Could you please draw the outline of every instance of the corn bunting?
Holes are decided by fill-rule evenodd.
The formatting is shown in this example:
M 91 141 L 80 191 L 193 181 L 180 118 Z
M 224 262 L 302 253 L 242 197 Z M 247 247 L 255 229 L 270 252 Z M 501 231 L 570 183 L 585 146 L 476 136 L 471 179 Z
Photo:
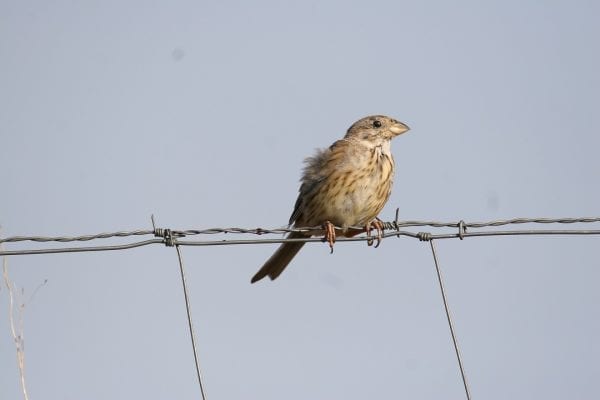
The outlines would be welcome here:
M 378 242 L 381 238 L 382 226 L 377 217 L 390 196 L 394 172 L 394 160 L 390 149 L 391 139 L 409 130 L 408 126 L 389 117 L 377 115 L 363 118 L 354 123 L 348 130 L 343 139 L 337 141 L 327 149 L 318 150 L 313 156 L 306 159 L 297 200 L 288 224 L 298 227 L 324 227 L 315 231 L 289 233 L 287 239 L 299 239 L 325 233 L 325 237 L 332 249 L 336 234 L 349 237 L 365 231 L 369 234 L 373 226 L 378 232 Z M 268 275 L 272 280 L 278 277 L 302 247 L 305 242 L 288 242 L 281 245 L 250 281 L 254 283 Z M 356 226 L 366 227 L 357 231 Z

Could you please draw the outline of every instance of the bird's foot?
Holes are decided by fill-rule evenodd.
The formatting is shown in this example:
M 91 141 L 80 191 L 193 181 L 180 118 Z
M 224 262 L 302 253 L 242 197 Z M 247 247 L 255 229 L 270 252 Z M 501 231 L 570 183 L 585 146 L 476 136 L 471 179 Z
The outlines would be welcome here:
M 328 242 L 329 246 L 331 250 L 331 253 L 333 253 L 333 246 L 335 242 L 336 238 L 335 228 L 333 224 L 329 221 L 326 221 L 323 225 L 323 227 L 325 231 L 325 235 L 323 239 L 324 241 Z
M 367 241 L 368 246 L 372 246 L 375 238 L 371 237 L 371 233 L 372 229 L 376 229 L 377 233 L 375 237 L 377 241 L 375 248 L 379 247 L 384 231 L 384 227 L 382 222 L 378 217 L 370 223 L 366 225 L 365 230 L 368 238 Z

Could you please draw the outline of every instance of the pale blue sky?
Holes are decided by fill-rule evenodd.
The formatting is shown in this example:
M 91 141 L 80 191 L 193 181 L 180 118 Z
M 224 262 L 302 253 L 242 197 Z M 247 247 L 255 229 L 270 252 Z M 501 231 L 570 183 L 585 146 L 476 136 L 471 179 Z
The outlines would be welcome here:
M 21 1 L 0 2 L 0 223 L 3 235 L 73 235 L 150 227 L 150 214 L 154 213 L 160 226 L 181 229 L 222 226 L 277 227 L 285 225 L 295 201 L 303 158 L 340 138 L 351 123 L 368 114 L 386 114 L 407 123 L 413 129 L 393 142 L 397 170 L 393 194 L 380 217 L 390 221 L 397 206 L 402 219 L 483 220 L 516 217 L 600 215 L 598 116 L 600 112 L 600 5 L 591 1 L 259 2 Z M 332 256 L 324 244 L 308 244 L 278 281 L 249 285 L 249 280 L 276 245 L 183 248 L 207 394 L 212 399 L 463 399 L 463 394 L 428 244 L 405 238 L 386 240 L 376 251 L 362 243 L 339 245 Z M 175 250 L 157 246 L 122 252 L 10 257 L 8 261 L 13 280 L 29 294 L 47 279 L 25 311 L 25 331 L 28 387 L 32 399 L 198 398 Z M 600 397 L 600 350 L 598 237 L 506 237 L 440 241 L 437 246 L 473 397 L 484 399 L 591 399 Z M 0 291 L 0 399 L 17 399 L 21 394 L 8 322 L 6 289 Z

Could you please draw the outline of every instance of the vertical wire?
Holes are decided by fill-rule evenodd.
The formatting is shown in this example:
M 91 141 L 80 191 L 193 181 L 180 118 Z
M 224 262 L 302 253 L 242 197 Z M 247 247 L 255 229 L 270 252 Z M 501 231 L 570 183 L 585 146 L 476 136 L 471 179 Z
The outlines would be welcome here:
M 188 292 L 183 261 L 179 245 L 175 245 L 178 257 L 180 269 L 187 315 L 188 323 L 192 345 L 197 376 L 202 398 L 203 400 L 207 400 L 206 399 L 202 377 L 200 369 L 199 360 L 197 349 L 194 329 L 192 321 L 191 313 L 191 309 Z
M 443 301 L 446 314 L 452 338 L 453 343 L 457 358 L 464 387 L 467 400 L 471 400 L 471 396 L 467 382 L 462 360 L 457 341 L 449 308 L 446 297 L 445 290 L 435 248 L 434 240 L 429 240 L 433 256 L 438 279 Z

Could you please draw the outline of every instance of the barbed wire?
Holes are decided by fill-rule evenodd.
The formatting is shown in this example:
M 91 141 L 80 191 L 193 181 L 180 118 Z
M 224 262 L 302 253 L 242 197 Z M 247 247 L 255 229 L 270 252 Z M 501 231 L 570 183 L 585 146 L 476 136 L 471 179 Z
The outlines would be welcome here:
M 183 240 L 190 236 L 239 234 L 252 235 L 279 235 L 294 232 L 302 232 L 317 235 L 324 229 L 319 226 L 313 227 L 275 228 L 270 229 L 260 228 L 218 228 L 177 230 L 155 227 L 154 217 L 152 216 L 153 229 L 145 229 L 112 232 L 75 236 L 13 236 L 0 239 L 0 256 L 124 250 L 155 244 L 161 244 L 177 250 L 195 366 L 202 399 L 206 399 L 197 350 L 195 334 L 191 316 L 189 296 L 182 257 L 179 246 L 204 246 L 281 243 L 289 242 L 323 242 L 323 238 L 311 237 L 293 239 L 281 238 L 191 240 Z M 459 349 L 446 295 L 433 239 L 443 239 L 494 236 L 521 235 L 600 235 L 600 217 L 560 218 L 517 218 L 479 222 L 466 222 L 462 220 L 450 222 L 430 221 L 400 221 L 398 209 L 396 211 L 395 220 L 386 222 L 381 221 L 384 232 L 381 237 L 408 237 L 430 242 L 432 252 L 442 298 L 467 400 L 471 398 L 461 355 Z M 35 243 L 59 243 L 89 242 L 151 235 L 155 238 L 121 244 L 71 247 L 51 247 L 35 249 L 25 249 L 5 250 L 1 248 L 3 244 L 30 242 Z M 545 229 L 535 228 L 510 230 L 486 229 L 512 225 L 529 225 L 567 224 L 576 225 L 578 229 Z M 366 234 L 353 237 L 340 237 L 335 242 L 366 241 L 373 241 L 374 237 Z M 404 228 L 430 228 L 429 231 L 409 231 Z M 365 227 L 349 227 L 359 233 Z
M 311 227 L 279 228 L 242 228 L 238 227 L 178 230 L 161 228 L 121 231 L 75 236 L 17 236 L 0 238 L 0 243 L 16 243 L 20 242 L 51 243 L 89 242 L 115 238 L 123 238 L 152 235 L 156 238 L 121 244 L 71 247 L 52 247 L 36 249 L 17 249 L 0 251 L 0 256 L 102 251 L 113 251 L 131 249 L 154 244 L 190 246 L 212 246 L 254 244 L 267 244 L 291 242 L 323 242 L 321 238 L 311 237 L 292 239 L 283 238 L 190 240 L 181 240 L 190 236 L 227 234 L 266 235 L 278 235 L 294 232 L 309 232 L 313 233 L 321 231 L 322 227 Z M 407 237 L 425 241 L 436 239 L 444 239 L 493 236 L 522 235 L 600 235 L 600 217 L 556 218 L 517 218 L 479 222 L 466 222 L 462 220 L 449 222 L 412 220 L 404 221 L 398 220 L 398 209 L 394 221 L 382 222 L 384 231 L 382 237 Z M 544 229 L 536 228 L 513 230 L 497 230 L 483 229 L 512 225 L 523 225 L 525 224 L 543 225 L 556 224 L 579 224 L 586 225 L 599 224 L 591 229 Z M 335 242 L 370 241 L 373 237 L 364 235 L 349 238 L 339 237 Z M 434 228 L 434 232 L 414 232 L 400 229 L 408 227 L 423 227 Z M 365 228 L 356 226 L 351 229 L 361 230 Z M 447 232 L 451 228 L 456 229 L 456 232 Z M 446 228 L 444 232 L 439 231 Z

